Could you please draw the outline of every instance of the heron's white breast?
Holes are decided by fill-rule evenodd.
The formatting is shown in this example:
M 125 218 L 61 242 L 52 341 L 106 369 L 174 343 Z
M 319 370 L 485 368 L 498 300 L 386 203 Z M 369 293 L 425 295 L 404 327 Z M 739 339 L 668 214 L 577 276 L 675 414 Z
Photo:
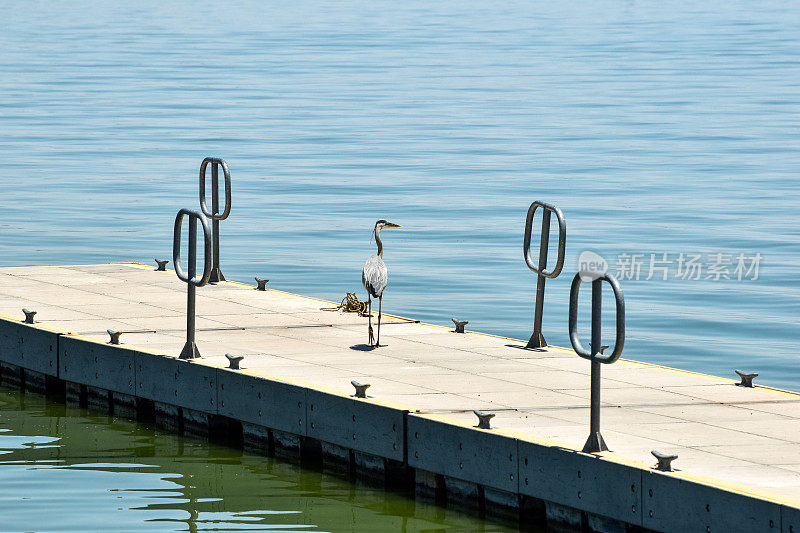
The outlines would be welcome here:
M 374 297 L 380 297 L 386 288 L 388 281 L 388 273 L 387 268 L 383 260 L 378 255 L 373 255 L 365 263 L 362 273 L 362 282 L 368 293 Z

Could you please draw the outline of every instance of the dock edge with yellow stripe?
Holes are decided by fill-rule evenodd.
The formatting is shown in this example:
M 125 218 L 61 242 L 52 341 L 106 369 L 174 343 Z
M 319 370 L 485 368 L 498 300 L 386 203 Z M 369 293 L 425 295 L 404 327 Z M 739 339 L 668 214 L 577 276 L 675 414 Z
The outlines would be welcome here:
M 161 426 L 213 438 L 218 431 L 251 450 L 332 462 L 385 482 L 389 487 L 415 483 L 416 493 L 485 511 L 487 517 L 498 515 L 527 524 L 557 526 L 562 530 L 624 531 L 639 528 L 660 531 L 731 531 L 800 533 L 800 501 L 684 472 L 664 472 L 611 453 L 586 454 L 565 444 L 514 431 L 480 429 L 465 421 L 374 398 L 356 398 L 350 393 L 252 370 L 233 370 L 201 359 L 179 360 L 173 355 L 130 345 L 109 345 L 105 340 L 71 333 L 40 323 L 28 324 L 15 317 L 0 314 L 0 383 L 37 393 L 46 393 L 68 403 L 93 406 L 123 416 L 153 416 Z

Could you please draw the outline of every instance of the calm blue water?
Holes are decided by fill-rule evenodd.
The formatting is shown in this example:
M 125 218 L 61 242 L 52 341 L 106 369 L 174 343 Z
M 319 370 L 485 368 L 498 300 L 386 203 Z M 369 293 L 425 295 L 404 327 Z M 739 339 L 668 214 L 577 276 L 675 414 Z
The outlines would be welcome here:
M 233 214 L 223 224 L 223 273 L 243 282 L 261 274 L 277 288 L 335 300 L 360 288 L 360 268 L 373 250 L 369 234 L 376 218 L 386 218 L 405 227 L 384 237 L 390 280 L 384 310 L 446 325 L 452 316 L 469 320 L 474 329 L 526 339 L 530 335 L 535 278 L 521 259 L 522 230 L 527 206 L 536 198 L 560 205 L 568 222 L 567 263 L 563 276 L 549 283 L 544 332 L 550 344 L 567 345 L 567 294 L 579 253 L 589 248 L 612 261 L 620 254 L 643 254 L 645 278 L 651 254 L 701 254 L 706 264 L 712 254 L 762 256 L 757 280 L 674 279 L 674 263 L 667 280 L 621 280 L 628 306 L 626 357 L 733 377 L 733 368 L 761 372 L 760 382 L 800 390 L 799 178 L 800 174 L 800 4 L 788 2 L 503 2 L 336 2 L 305 4 L 256 2 L 241 4 L 138 2 L 132 5 L 34 2 L 8 6 L 0 42 L 0 153 L 3 163 L 0 263 L 8 265 L 148 260 L 170 257 L 172 220 L 179 207 L 197 207 L 197 170 L 204 155 L 220 155 L 230 163 L 234 190 Z

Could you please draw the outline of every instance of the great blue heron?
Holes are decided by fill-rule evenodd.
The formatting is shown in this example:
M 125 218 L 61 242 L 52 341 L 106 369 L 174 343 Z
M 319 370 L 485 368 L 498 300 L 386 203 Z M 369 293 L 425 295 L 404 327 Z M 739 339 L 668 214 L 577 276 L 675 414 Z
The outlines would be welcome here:
M 381 318 L 381 312 L 382 296 L 388 282 L 388 274 L 386 266 L 382 258 L 383 254 L 383 246 L 380 237 L 381 230 L 385 228 L 400 228 L 401 226 L 382 219 L 376 222 L 374 229 L 374 234 L 377 247 L 377 255 L 370 256 L 364 266 L 362 273 L 362 282 L 368 293 L 369 309 L 368 307 L 369 319 L 368 333 L 369 335 L 369 345 L 377 347 L 381 346 L 379 342 Z M 374 336 L 371 319 L 371 302 L 373 297 L 379 298 L 379 307 L 377 339 L 373 345 Z

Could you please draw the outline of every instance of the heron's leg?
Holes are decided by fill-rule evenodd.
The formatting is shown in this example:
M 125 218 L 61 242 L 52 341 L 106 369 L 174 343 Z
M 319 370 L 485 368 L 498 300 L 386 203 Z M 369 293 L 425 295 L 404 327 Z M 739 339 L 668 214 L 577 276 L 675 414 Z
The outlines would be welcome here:
M 380 337 L 381 315 L 382 294 L 380 297 L 379 295 L 379 313 L 378 317 L 377 334 L 377 340 L 375 345 L 376 347 L 380 347 L 381 346 L 379 341 Z
M 372 317 L 371 310 L 371 295 L 368 294 L 368 343 L 371 347 L 374 341 L 374 337 L 372 325 L 371 321 Z

